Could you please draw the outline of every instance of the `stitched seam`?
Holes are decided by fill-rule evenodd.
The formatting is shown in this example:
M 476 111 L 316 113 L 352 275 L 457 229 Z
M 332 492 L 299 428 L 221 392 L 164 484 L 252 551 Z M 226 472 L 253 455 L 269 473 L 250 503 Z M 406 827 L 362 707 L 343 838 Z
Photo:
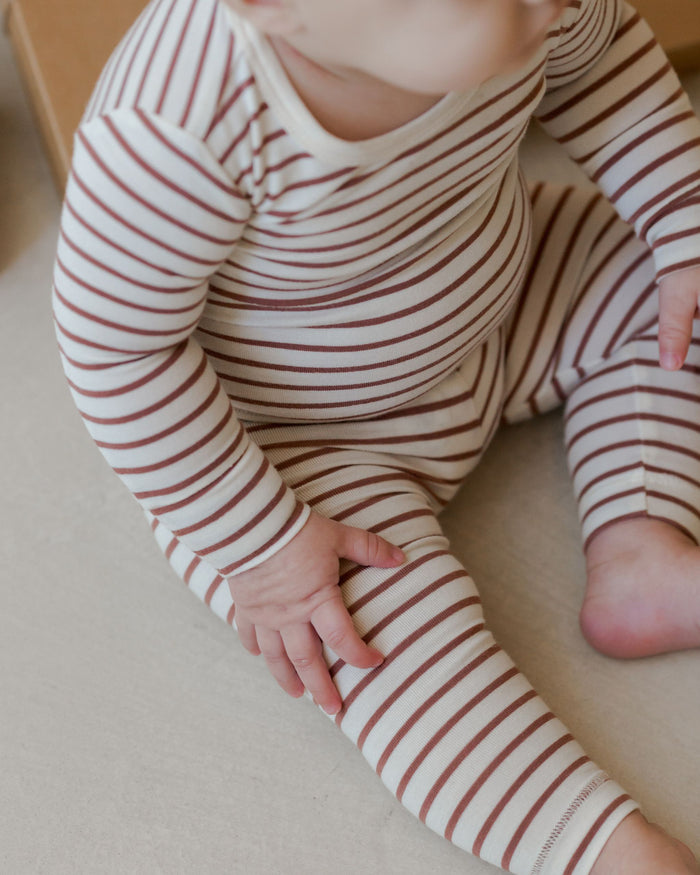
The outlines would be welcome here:
M 548 857 L 575 815 L 580 808 L 600 786 L 610 780 L 607 775 L 601 774 L 589 782 L 572 802 L 554 828 L 542 849 L 531 871 L 531 875 L 539 875 Z

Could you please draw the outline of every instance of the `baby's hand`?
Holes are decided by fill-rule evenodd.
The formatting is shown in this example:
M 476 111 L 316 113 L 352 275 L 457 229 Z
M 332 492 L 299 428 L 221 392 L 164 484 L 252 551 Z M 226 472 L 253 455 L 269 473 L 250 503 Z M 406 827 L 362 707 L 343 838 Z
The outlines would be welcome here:
M 323 658 L 321 642 L 325 643 L 345 662 L 361 668 L 375 667 L 382 662 L 382 655 L 367 645 L 358 634 L 343 602 L 339 585 L 339 558 L 349 559 L 361 565 L 388 568 L 401 565 L 405 558 L 402 551 L 376 535 L 332 521 L 312 512 L 305 526 L 283 549 L 259 566 L 228 580 L 235 607 L 235 620 L 243 646 L 253 654 L 263 654 L 269 669 L 282 688 L 293 697 L 302 696 L 305 687 L 328 714 L 336 714 L 343 705 Z
M 666 370 L 678 370 L 683 364 L 687 354 L 692 334 L 692 322 L 700 302 L 700 267 L 693 267 L 670 275 L 662 279 L 659 284 L 659 304 L 660 310 L 659 347 L 660 363 Z

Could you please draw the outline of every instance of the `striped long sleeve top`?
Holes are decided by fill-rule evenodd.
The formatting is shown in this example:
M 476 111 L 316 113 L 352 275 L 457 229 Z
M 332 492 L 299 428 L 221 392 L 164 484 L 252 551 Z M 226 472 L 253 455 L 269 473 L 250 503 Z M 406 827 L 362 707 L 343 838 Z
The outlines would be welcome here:
M 618 0 L 572 0 L 539 52 L 517 73 L 492 79 L 471 92 L 449 94 L 420 117 L 388 134 L 354 143 L 324 131 L 295 93 L 268 42 L 218 0 L 153 0 L 120 44 L 103 72 L 76 135 L 72 170 L 63 209 L 54 280 L 54 311 L 62 359 L 75 402 L 98 447 L 141 504 L 225 577 L 254 566 L 285 546 L 309 515 L 245 430 L 245 423 L 265 421 L 338 421 L 379 416 L 411 401 L 436 384 L 502 323 L 518 293 L 528 258 L 530 207 L 518 166 L 517 149 L 533 114 L 565 146 L 653 250 L 659 276 L 700 262 L 700 126 L 668 62 L 640 15 Z

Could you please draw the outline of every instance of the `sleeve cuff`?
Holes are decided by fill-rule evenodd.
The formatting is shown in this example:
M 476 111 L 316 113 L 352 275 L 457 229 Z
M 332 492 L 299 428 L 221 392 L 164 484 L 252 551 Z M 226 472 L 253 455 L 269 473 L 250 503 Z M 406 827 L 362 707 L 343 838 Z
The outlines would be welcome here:
M 652 250 L 657 276 L 661 278 L 677 271 L 700 265 L 700 197 L 697 202 L 687 206 L 681 205 L 668 215 L 655 223 L 645 234 L 646 239 Z
M 232 469 L 207 491 L 207 516 L 190 526 L 170 529 L 173 535 L 184 542 L 196 554 L 213 566 L 226 578 L 258 566 L 283 548 L 301 529 L 309 517 L 310 508 L 299 501 L 257 445 L 250 441 L 244 452 Z M 158 516 L 166 527 L 170 528 L 166 513 Z

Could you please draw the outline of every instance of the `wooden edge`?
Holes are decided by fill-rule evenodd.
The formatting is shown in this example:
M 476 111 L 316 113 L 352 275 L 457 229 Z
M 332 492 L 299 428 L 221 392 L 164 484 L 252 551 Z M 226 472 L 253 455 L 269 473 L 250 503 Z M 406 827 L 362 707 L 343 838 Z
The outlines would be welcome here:
M 5 10 L 4 19 L 4 28 L 9 35 L 23 84 L 30 97 L 29 102 L 45 144 L 51 170 L 59 192 L 64 191 L 70 167 L 71 156 L 64 142 L 44 78 L 33 47 L 20 4 L 11 1 Z
M 675 69 L 679 74 L 694 72 L 700 70 L 700 43 L 688 46 L 667 52 L 668 56 Z

